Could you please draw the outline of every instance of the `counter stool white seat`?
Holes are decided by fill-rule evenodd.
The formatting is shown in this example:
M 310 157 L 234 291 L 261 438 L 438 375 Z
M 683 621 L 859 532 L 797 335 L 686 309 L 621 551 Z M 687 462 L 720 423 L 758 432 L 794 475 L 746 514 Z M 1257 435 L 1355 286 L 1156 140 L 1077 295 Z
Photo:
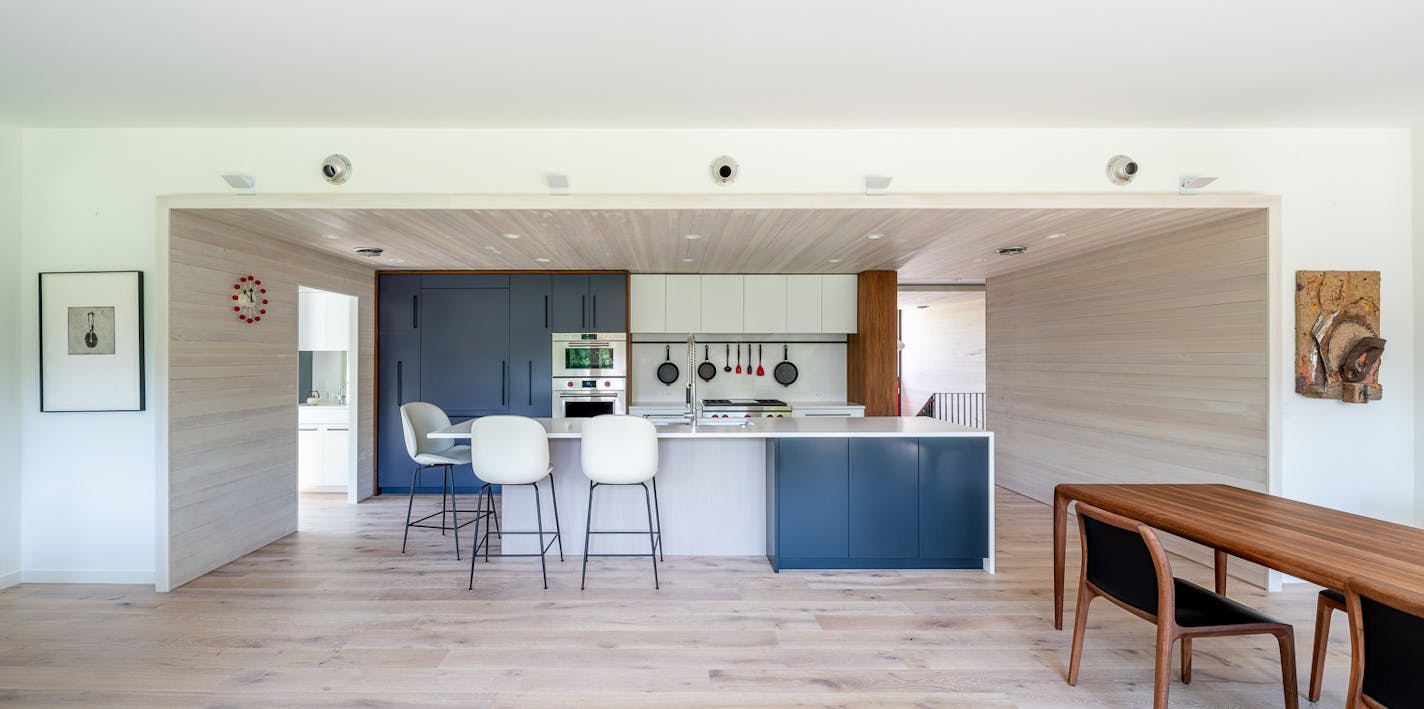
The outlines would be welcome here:
M 471 446 L 455 445 L 451 439 L 432 439 L 427 434 L 451 426 L 449 418 L 438 406 L 423 402 L 412 402 L 400 406 L 402 426 L 408 455 L 417 465 L 411 479 L 406 522 L 401 553 L 405 553 L 410 527 L 440 529 L 443 536 L 447 530 L 453 530 L 457 561 L 460 557 L 459 529 L 476 521 L 488 512 L 477 510 L 459 510 L 455 497 L 453 472 L 454 466 L 471 464 Z M 411 520 L 415 490 L 419 485 L 421 473 L 428 468 L 443 468 L 441 509 L 414 521 Z M 458 516 L 461 512 L 473 516 L 461 525 Z M 426 523 L 438 515 L 440 524 Z M 450 517 L 450 524 L 446 523 L 447 513 Z
M 600 534 L 648 534 L 655 586 L 660 589 L 657 571 L 657 562 L 662 550 L 660 514 L 657 510 L 656 483 L 654 479 L 659 467 L 657 431 L 653 423 L 643 417 L 620 415 L 602 415 L 586 419 L 582 424 L 581 447 L 581 462 L 584 474 L 590 480 L 588 513 L 584 546 L 583 568 L 580 589 L 585 587 L 588 556 L 644 556 L 640 554 L 589 554 L 590 536 Z M 636 485 L 643 487 L 648 517 L 648 528 L 646 532 L 639 530 L 619 530 L 597 531 L 591 529 L 594 490 L 602 486 L 623 486 Z M 650 496 L 649 483 L 653 486 Z
M 548 588 L 545 554 L 557 543 L 561 562 L 563 558 L 553 469 L 550 465 L 547 432 L 539 422 L 527 417 L 495 415 L 477 418 L 471 423 L 472 467 L 477 477 L 485 483 L 480 492 L 487 502 L 484 535 L 480 535 L 477 521 L 472 554 L 469 587 L 473 591 L 474 570 L 481 546 L 485 551 L 485 561 L 489 562 L 489 522 L 494 511 L 492 485 L 530 485 L 534 491 L 537 529 L 532 531 L 503 531 L 500 536 L 533 534 L 539 537 L 539 552 L 530 554 L 502 554 L 502 556 L 539 557 L 543 575 L 544 589 Z M 543 528 L 539 483 L 548 478 L 556 530 L 551 534 Z M 546 545 L 545 537 L 551 537 Z

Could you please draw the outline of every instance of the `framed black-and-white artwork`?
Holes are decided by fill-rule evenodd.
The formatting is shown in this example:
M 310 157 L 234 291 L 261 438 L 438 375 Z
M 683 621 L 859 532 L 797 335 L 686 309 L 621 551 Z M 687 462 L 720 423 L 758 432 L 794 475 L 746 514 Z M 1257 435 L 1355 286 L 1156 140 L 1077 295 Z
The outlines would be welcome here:
M 39 273 L 40 359 L 40 394 L 42 412 L 144 411 L 145 405 L 143 309 L 143 273 L 139 271 L 108 271 L 100 272 L 53 272 Z

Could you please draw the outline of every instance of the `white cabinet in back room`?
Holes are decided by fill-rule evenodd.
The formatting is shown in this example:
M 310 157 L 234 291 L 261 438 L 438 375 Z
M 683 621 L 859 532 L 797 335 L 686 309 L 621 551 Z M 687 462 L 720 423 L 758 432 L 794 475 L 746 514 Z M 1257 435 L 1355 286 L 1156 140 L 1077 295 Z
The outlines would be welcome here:
M 667 325 L 667 312 L 670 296 L 667 290 L 668 276 L 657 274 L 632 274 L 629 278 L 631 325 L 631 332 L 650 333 L 670 332 Z
M 858 276 L 852 275 L 822 275 L 822 312 L 821 333 L 857 333 L 857 290 Z
M 745 275 L 744 280 L 744 302 L 743 333 L 788 333 L 787 302 L 787 275 Z
M 322 431 L 315 426 L 298 428 L 298 486 L 300 490 L 312 490 L 322 486 Z
M 326 342 L 326 301 L 322 293 L 303 291 L 298 294 L 298 310 L 299 338 L 298 349 L 305 351 L 324 350 Z
M 666 332 L 677 333 L 689 333 L 702 332 L 702 277 L 698 275 L 668 275 L 666 282 Z
M 344 491 L 348 483 L 348 471 L 350 438 L 348 428 L 328 428 L 321 431 L 321 466 L 320 485 L 325 489 L 339 488 Z
M 744 277 L 740 275 L 703 275 L 701 279 L 701 333 L 739 333 L 746 332 L 744 325 Z
M 785 319 L 787 326 L 786 332 L 807 333 L 822 333 L 822 302 L 823 276 L 819 275 L 787 275 Z

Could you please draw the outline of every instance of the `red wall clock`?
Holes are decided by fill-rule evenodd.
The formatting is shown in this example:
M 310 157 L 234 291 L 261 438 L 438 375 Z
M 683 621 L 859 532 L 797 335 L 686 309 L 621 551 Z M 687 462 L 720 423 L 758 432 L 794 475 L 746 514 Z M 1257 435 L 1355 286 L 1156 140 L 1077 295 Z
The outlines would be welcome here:
M 268 303 L 266 296 L 266 289 L 262 287 L 262 282 L 250 274 L 239 278 L 237 282 L 233 284 L 234 294 L 232 295 L 233 309 L 239 319 L 249 324 L 262 320 L 262 316 L 267 313 L 266 307 Z

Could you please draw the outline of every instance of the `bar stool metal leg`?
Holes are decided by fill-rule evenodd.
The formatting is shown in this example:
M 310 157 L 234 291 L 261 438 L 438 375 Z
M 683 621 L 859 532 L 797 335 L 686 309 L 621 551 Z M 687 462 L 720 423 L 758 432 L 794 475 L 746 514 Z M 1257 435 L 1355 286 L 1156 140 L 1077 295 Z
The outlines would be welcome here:
M 660 561 L 666 561 L 663 557 L 663 541 L 661 529 L 660 511 L 657 492 L 656 479 L 651 479 L 653 508 L 657 523 L 657 546 L 658 556 Z
M 460 526 L 458 520 L 458 504 L 453 483 L 454 483 L 453 466 L 446 465 L 447 471 L 446 478 L 449 484 L 450 513 L 454 527 L 454 541 L 457 561 L 460 560 L 459 530 Z M 442 528 L 443 526 L 443 510 L 442 512 Z
M 475 569 L 475 565 L 479 557 L 479 550 L 482 542 L 487 545 L 488 541 L 489 523 L 488 518 L 482 513 L 477 511 L 475 523 L 474 542 L 472 549 L 468 589 L 473 591 L 473 581 Z M 484 536 L 480 536 L 480 523 L 483 519 L 486 528 Z M 480 499 L 481 490 L 477 495 L 477 500 Z
M 559 551 L 560 561 L 564 562 L 564 556 L 562 548 L 562 538 L 558 512 L 556 486 L 552 471 L 549 475 L 551 499 L 554 509 L 554 518 L 556 529 L 556 539 Z
M 590 482 L 588 501 L 588 507 L 586 519 L 586 530 L 583 553 L 583 559 L 580 588 L 583 591 L 585 588 L 587 565 L 589 553 L 589 548 L 591 524 L 591 513 L 593 501 L 593 493 L 598 484 Z
M 645 504 L 647 509 L 648 525 L 648 534 L 650 542 L 650 558 L 652 562 L 653 570 L 655 581 L 655 590 L 660 589 L 657 570 L 658 552 L 659 548 L 655 538 L 653 515 L 653 506 L 647 484 L 640 484 L 644 491 L 645 495 Z
M 401 553 L 404 554 L 406 550 L 413 506 L 413 500 L 415 489 L 418 484 L 420 473 L 423 469 L 423 465 L 415 469 L 410 486 L 410 492 L 409 496 L 407 518 L 403 536 L 402 548 Z
M 538 482 L 531 484 L 533 488 L 534 492 L 536 512 L 536 523 L 538 546 L 540 551 L 539 555 L 544 588 L 547 590 L 548 586 L 547 581 L 547 572 L 545 556 L 544 535 L 542 523 L 542 516 L 540 496 Z

